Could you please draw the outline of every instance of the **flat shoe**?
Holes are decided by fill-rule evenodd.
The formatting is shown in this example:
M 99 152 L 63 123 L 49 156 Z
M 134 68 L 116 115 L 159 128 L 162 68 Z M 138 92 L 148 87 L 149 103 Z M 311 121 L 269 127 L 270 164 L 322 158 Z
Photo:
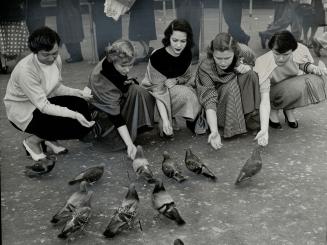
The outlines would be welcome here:
M 23 140 L 23 145 L 25 149 L 27 155 L 33 157 L 31 158 L 35 161 L 39 161 L 46 158 L 46 156 L 43 152 L 39 154 L 35 153 L 28 145 L 26 141 L 27 140 Z
M 274 122 L 269 119 L 269 126 L 276 129 L 281 129 L 282 127 L 280 123 L 281 122 Z
M 56 146 L 56 145 L 49 141 L 46 141 L 43 143 L 53 151 L 53 153 L 58 154 L 56 155 L 64 154 L 68 153 L 68 149 L 64 147 L 60 146 Z

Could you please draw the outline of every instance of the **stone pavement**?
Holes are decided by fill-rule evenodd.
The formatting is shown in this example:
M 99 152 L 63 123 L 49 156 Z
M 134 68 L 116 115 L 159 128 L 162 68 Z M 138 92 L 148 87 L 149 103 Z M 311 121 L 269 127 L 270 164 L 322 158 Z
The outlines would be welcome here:
M 28 179 L 23 173 L 24 166 L 32 164 L 32 160 L 26 157 L 22 144 L 24 134 L 14 129 L 7 121 L 3 104 L 0 105 L 0 139 L 2 239 L 4 245 L 37 244 L 53 245 L 62 244 L 94 245 L 101 244 L 170 245 L 177 236 L 188 245 L 214 245 L 218 244 L 239 245 L 279 245 L 283 244 L 306 245 L 324 244 L 326 239 L 327 203 L 327 144 L 327 102 L 316 105 L 298 109 L 295 114 L 299 120 L 299 129 L 291 129 L 284 124 L 281 130 L 270 129 L 270 141 L 262 156 L 264 164 L 261 173 L 241 188 L 236 188 L 233 184 L 241 167 L 256 144 L 250 134 L 223 141 L 224 147 L 216 152 L 207 145 L 207 136 L 194 136 L 186 129 L 176 133 L 175 139 L 167 140 L 159 138 L 154 131 L 141 136 L 137 142 L 143 146 L 155 175 L 163 179 L 166 189 L 172 196 L 186 222 L 186 226 L 178 227 L 174 223 L 162 217 L 158 217 L 156 212 L 151 206 L 151 198 L 152 186 L 136 179 L 129 160 L 124 152 L 107 152 L 77 141 L 67 141 L 62 143 L 69 149 L 69 154 L 58 157 L 57 165 L 49 175 L 39 179 Z M 105 164 L 105 172 L 103 178 L 91 188 L 95 193 L 92 204 L 93 214 L 85 231 L 66 241 L 62 241 L 57 238 L 60 228 L 52 226 L 49 221 L 71 194 L 77 190 L 78 186 L 68 186 L 67 182 L 77 173 L 83 169 L 98 164 Z M 136 226 L 112 239 L 106 239 L 101 235 L 109 221 L 114 209 L 120 205 L 130 181 L 135 181 L 140 200 L 140 215 L 143 231 Z M 63 77 L 66 84 L 73 87 L 82 88 L 87 84 L 88 76 L 94 65 L 87 63 L 90 58 L 90 37 L 86 32 L 86 40 L 82 43 L 83 53 L 86 61 L 74 64 L 65 64 L 63 68 Z M 255 10 L 251 19 L 244 10 L 244 27 L 251 35 L 250 45 L 259 55 L 265 51 L 260 48 L 257 32 L 264 29 L 271 20 L 272 10 Z M 183 162 L 185 151 L 190 146 L 217 175 L 218 179 L 216 183 L 191 173 L 185 167 Z M 185 175 L 189 176 L 189 180 L 180 184 L 166 178 L 161 171 L 161 154 L 166 149 L 181 167 Z M 217 33 L 217 10 L 208 8 L 205 12 L 205 44 Z M 3 98 L 9 75 L 0 75 L 0 97 Z M 132 74 L 141 79 L 145 70 L 145 63 L 134 67 Z M 159 40 L 164 27 L 162 23 L 162 13 L 158 10 L 156 17 Z M 54 26 L 54 18 L 48 18 L 47 22 L 49 26 Z M 160 41 L 154 41 L 152 46 L 159 47 Z M 61 50 L 62 58 L 66 56 L 65 50 Z M 124 22 L 126 38 L 127 18 Z M 128 170 L 131 180 L 127 176 Z M 327 61 L 324 55 L 323 62 Z

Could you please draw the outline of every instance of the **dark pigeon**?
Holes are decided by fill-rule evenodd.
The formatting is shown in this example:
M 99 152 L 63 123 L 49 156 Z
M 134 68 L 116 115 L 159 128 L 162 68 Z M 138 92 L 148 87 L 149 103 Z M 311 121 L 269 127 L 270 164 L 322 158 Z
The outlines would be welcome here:
M 217 179 L 214 173 L 195 155 L 191 150 L 192 149 L 187 149 L 186 151 L 185 160 L 185 164 L 188 169 L 193 172 L 200 175 L 204 175 L 204 176 L 209 178 L 213 180 L 215 180 Z
M 167 151 L 166 150 L 163 154 L 164 160 L 163 158 L 162 166 L 162 170 L 163 172 L 167 177 L 175 179 L 179 183 L 184 181 L 188 179 L 182 175 L 181 171 L 171 158 Z
M 51 155 L 50 155 L 43 159 L 37 162 L 33 165 L 29 166 L 25 166 L 25 175 L 31 178 L 43 176 L 43 175 L 47 174 L 52 171 L 55 165 L 56 161 L 57 160 L 55 156 Z
M 104 166 L 102 165 L 98 166 L 91 167 L 83 171 L 78 175 L 70 181 L 68 182 L 70 186 L 71 185 L 84 181 L 86 181 L 89 183 L 94 183 L 99 180 L 102 176 L 104 172 Z

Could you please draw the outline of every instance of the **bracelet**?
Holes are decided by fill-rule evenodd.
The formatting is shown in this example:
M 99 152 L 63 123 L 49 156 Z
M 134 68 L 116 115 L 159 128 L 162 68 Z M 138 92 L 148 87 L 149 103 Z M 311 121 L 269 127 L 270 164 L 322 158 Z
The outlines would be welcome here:
M 307 62 L 306 64 L 305 62 L 304 68 L 303 68 L 305 73 L 312 73 L 308 71 L 309 64 L 310 65 L 313 63 Z

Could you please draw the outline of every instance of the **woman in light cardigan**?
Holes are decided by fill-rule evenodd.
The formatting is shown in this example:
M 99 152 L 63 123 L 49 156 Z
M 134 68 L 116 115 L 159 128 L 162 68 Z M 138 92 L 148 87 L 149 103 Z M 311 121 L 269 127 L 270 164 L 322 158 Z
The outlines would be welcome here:
M 41 147 L 41 143 L 51 148 L 54 153 L 58 154 L 67 152 L 67 149 L 59 145 L 57 140 L 74 139 L 79 139 L 84 137 L 89 131 L 94 122 L 89 121 L 91 117 L 88 110 L 88 103 L 82 98 L 88 98 L 91 96 L 81 90 L 67 87 L 62 84 L 61 71 L 61 60 L 58 51 L 60 39 L 56 32 L 47 27 L 41 27 L 33 32 L 29 38 L 28 43 L 30 50 L 33 52 L 20 61 L 12 72 L 10 79 L 8 83 L 4 101 L 8 118 L 15 128 L 30 134 L 23 142 L 27 154 L 37 161 L 46 157 Z
M 293 35 L 288 31 L 282 31 L 274 34 L 270 40 L 268 46 L 272 50 L 257 58 L 254 69 L 258 73 L 260 86 L 270 87 L 270 96 L 271 108 L 269 124 L 271 128 L 282 128 L 278 115 L 278 111 L 282 109 L 287 123 L 290 128 L 298 128 L 298 122 L 295 117 L 294 113 L 294 109 L 312 104 L 318 103 L 326 99 L 326 92 L 327 71 L 325 67 L 318 67 L 312 64 L 313 59 L 307 47 L 297 42 Z

